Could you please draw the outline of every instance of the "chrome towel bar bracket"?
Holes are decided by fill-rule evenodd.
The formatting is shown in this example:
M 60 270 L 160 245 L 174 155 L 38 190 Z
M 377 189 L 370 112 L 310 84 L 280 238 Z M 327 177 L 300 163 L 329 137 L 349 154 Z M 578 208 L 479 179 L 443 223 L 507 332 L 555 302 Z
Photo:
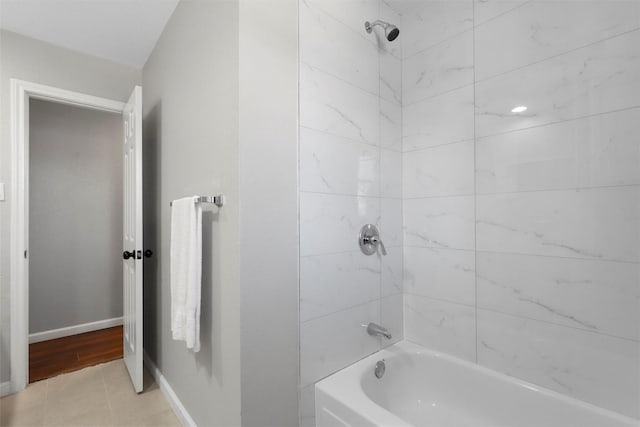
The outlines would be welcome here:
M 223 207 L 224 201 L 224 197 L 221 193 L 220 195 L 212 196 L 198 196 L 195 200 L 196 203 L 207 203 L 214 204 L 219 208 Z M 170 202 L 170 207 L 172 204 L 172 202 Z

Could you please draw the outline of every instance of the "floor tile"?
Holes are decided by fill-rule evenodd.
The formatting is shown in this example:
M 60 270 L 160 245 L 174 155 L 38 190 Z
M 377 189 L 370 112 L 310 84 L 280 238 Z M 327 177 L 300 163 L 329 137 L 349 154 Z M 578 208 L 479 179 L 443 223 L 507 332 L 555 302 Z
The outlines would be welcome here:
M 181 426 L 180 422 L 173 412 L 159 387 L 148 372 L 144 372 L 144 392 L 139 394 L 134 392 L 124 363 L 121 359 L 115 361 L 87 368 L 31 384 L 23 391 L 0 399 L 0 425 L 5 426 Z

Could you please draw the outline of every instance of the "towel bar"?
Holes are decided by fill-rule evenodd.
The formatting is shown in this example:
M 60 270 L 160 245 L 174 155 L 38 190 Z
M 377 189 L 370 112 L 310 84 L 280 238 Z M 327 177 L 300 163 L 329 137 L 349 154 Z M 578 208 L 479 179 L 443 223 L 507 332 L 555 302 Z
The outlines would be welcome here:
M 197 203 L 210 203 L 214 204 L 219 208 L 223 206 L 224 200 L 223 195 L 219 195 L 215 196 L 198 196 L 195 201 Z M 170 207 L 172 204 L 172 202 L 170 202 Z

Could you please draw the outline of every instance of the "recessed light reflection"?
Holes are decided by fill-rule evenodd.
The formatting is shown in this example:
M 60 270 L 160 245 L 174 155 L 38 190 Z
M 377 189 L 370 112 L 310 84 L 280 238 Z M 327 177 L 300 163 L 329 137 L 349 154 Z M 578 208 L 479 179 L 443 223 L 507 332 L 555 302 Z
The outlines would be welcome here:
M 521 113 L 527 110 L 527 107 L 525 106 L 516 106 L 510 111 L 513 113 Z

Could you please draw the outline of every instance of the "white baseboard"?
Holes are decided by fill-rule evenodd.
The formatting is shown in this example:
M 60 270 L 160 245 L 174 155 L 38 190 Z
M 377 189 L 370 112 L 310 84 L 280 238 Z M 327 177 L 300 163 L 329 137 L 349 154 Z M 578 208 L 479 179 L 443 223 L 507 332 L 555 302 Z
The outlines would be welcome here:
M 12 385 L 10 381 L 8 381 L 0 383 L 0 397 L 3 397 L 7 395 L 11 394 L 12 390 Z
M 151 360 L 146 352 L 144 352 L 144 361 L 147 368 L 152 375 L 159 386 L 162 392 L 167 399 L 174 412 L 184 427 L 198 427 L 189 414 L 186 409 L 173 390 L 161 372 Z
M 78 334 L 123 325 L 123 317 L 116 317 L 118 318 L 107 319 L 99 321 L 81 324 L 37 333 L 29 334 L 29 342 L 30 344 Z

